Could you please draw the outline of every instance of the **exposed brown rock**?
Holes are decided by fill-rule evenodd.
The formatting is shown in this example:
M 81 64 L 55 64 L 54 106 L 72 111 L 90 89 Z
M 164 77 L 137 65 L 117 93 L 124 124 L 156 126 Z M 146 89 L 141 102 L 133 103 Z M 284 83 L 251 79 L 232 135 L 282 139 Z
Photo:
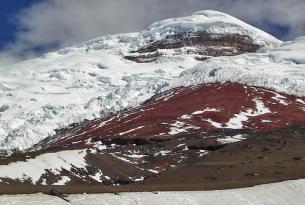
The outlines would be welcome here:
M 205 60 L 211 57 L 224 56 L 231 56 L 238 55 L 244 53 L 257 51 L 261 46 L 254 43 L 249 37 L 235 34 L 236 35 L 224 34 L 212 34 L 204 32 L 189 32 L 187 33 L 181 33 L 169 36 L 165 39 L 160 40 L 156 41 L 150 43 L 146 46 L 130 52 L 130 55 L 126 55 L 125 59 L 137 62 L 142 63 L 152 62 L 157 60 L 164 55 L 167 55 L 158 51 L 164 49 L 174 49 L 177 54 L 183 53 L 197 55 L 193 57 L 198 60 Z M 188 49 L 182 50 L 180 49 L 185 47 Z M 188 48 L 191 47 L 192 49 Z

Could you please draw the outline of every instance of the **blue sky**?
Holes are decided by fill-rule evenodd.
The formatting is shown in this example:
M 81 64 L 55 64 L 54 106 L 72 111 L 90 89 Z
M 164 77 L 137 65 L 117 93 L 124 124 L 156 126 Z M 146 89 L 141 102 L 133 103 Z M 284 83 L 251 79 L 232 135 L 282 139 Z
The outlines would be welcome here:
M 304 18 L 305 0 L 212 0 L 0 0 L 0 65 L 8 59 L 17 61 L 38 56 L 45 52 L 55 49 L 75 44 L 107 34 L 141 31 L 153 22 L 169 18 L 176 17 L 186 16 L 200 10 L 215 10 L 227 13 L 255 26 L 273 35 L 282 40 L 292 40 L 297 37 L 305 35 L 305 22 Z
M 15 40 L 14 39 L 14 35 L 17 31 L 17 26 L 14 22 L 14 18 L 16 14 L 17 13 L 22 9 L 30 6 L 34 3 L 40 1 L 38 0 L 1 0 L 0 3 L 0 26 L 1 30 L 0 35 L 0 48 L 4 48 L 2 47 L 5 46 L 7 42 Z
M 4 47 L 8 42 L 10 42 L 14 41 L 14 37 L 16 33 L 18 30 L 18 23 L 16 22 L 15 15 L 19 13 L 22 9 L 30 7 L 31 5 L 40 1 L 40 2 L 43 0 L 2 0 L 0 3 L 0 24 L 1 28 L 0 37 L 0 49 Z M 277 37 L 282 38 L 289 32 L 289 28 L 287 27 L 274 24 L 266 22 L 264 25 L 257 25 L 259 26 L 266 31 L 271 33 Z

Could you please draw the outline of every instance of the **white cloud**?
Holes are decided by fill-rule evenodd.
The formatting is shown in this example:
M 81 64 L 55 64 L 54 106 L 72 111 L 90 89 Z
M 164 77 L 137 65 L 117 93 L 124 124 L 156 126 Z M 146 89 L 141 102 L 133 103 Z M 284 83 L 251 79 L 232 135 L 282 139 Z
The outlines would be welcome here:
M 16 41 L 7 46 L 6 52 L 6 56 L 28 57 L 35 53 L 36 48 L 55 46 L 61 47 L 91 39 L 105 34 L 137 31 L 141 30 L 154 21 L 172 17 L 176 17 L 188 15 L 196 11 L 206 9 L 210 9 L 222 11 L 230 14 L 264 29 L 265 21 L 278 25 L 289 27 L 289 33 L 283 38 L 290 39 L 305 34 L 305 24 L 303 11 L 305 10 L 305 0 L 208 0 L 45 0 L 30 7 L 17 14 L 17 24 L 20 30 L 16 35 Z

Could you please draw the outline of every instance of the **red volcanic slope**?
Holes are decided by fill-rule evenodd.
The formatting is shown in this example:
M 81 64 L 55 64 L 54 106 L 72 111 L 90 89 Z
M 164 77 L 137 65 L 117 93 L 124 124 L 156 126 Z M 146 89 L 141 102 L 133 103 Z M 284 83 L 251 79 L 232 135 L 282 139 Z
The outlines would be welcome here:
M 129 138 L 133 139 L 144 138 L 162 137 L 166 138 L 183 132 L 206 131 L 211 131 L 219 129 L 248 129 L 258 131 L 267 131 L 287 125 L 305 122 L 305 103 L 303 99 L 293 96 L 281 94 L 265 89 L 237 84 L 205 84 L 189 87 L 180 87 L 166 92 L 154 97 L 139 107 L 130 111 L 103 119 L 91 121 L 57 136 L 48 142 L 48 146 L 65 145 L 73 147 L 77 147 L 85 142 L 89 146 L 91 141 L 96 142 L 103 138 Z

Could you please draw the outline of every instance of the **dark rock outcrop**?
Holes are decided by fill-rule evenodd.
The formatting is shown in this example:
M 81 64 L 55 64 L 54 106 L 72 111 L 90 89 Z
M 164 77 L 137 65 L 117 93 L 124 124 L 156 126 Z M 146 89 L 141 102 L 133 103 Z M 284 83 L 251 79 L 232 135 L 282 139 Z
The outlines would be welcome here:
M 238 55 L 244 53 L 257 51 L 261 46 L 254 43 L 249 37 L 235 34 L 236 35 L 224 34 L 211 34 L 204 32 L 189 32 L 185 33 L 181 33 L 169 36 L 165 39 L 160 40 L 156 41 L 150 43 L 146 46 L 130 52 L 130 54 L 125 56 L 125 59 L 133 61 L 140 63 L 144 63 L 156 61 L 161 57 L 168 55 L 164 52 L 159 50 L 166 49 L 174 49 L 175 51 L 173 55 L 184 54 L 190 54 L 194 55 L 194 58 L 198 60 L 205 60 L 211 57 L 224 56 L 231 56 Z

